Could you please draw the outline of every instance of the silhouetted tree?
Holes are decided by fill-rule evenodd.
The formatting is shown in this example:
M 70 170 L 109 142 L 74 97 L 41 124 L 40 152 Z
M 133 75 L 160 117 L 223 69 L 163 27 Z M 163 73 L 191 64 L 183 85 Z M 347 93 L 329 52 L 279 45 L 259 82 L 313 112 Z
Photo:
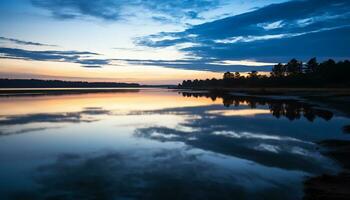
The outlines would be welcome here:
M 274 67 L 273 67 L 271 75 L 277 77 L 282 77 L 284 76 L 286 72 L 286 67 L 281 63 L 276 64 L 278 65 L 274 65 Z
M 297 75 L 302 73 L 302 62 L 299 61 L 295 59 L 293 59 L 289 61 L 286 65 L 286 67 L 288 75 Z
M 340 73 L 342 72 L 338 72 L 335 66 L 336 64 L 334 60 L 330 59 L 326 61 L 321 63 L 319 66 L 319 71 L 320 75 L 324 77 L 324 78 L 329 80 L 330 79 L 336 75 L 336 73 Z
M 315 73 L 318 69 L 319 64 L 318 63 L 316 58 L 314 58 L 316 57 L 312 58 L 306 63 L 305 68 L 305 73 Z
M 254 70 L 249 73 L 247 74 L 249 74 L 249 78 L 257 78 L 258 76 L 258 72 Z
M 233 74 L 230 72 L 226 72 L 225 74 L 224 72 L 223 79 L 230 79 L 234 78 L 234 74 Z
M 234 77 L 236 79 L 242 78 L 241 77 L 241 76 L 239 72 L 235 72 Z

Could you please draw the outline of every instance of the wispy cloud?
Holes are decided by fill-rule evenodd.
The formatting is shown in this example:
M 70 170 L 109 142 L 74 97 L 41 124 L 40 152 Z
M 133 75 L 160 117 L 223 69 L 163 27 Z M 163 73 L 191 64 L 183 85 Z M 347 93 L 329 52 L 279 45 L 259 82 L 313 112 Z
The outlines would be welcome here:
M 65 62 L 76 63 L 81 64 L 82 67 L 97 68 L 101 67 L 101 65 L 108 65 L 111 61 L 107 59 L 99 59 L 91 58 L 91 56 L 98 56 L 99 54 L 91 52 L 81 51 L 54 51 L 50 50 L 44 51 L 34 51 L 22 49 L 14 48 L 8 48 L 0 47 L 0 58 L 17 59 L 29 60 L 40 61 L 46 61 Z
M 170 68 L 219 72 L 226 71 L 235 71 L 244 72 L 253 70 L 264 71 L 269 71 L 275 62 L 284 62 L 292 58 L 305 59 L 316 56 L 321 59 L 326 57 L 341 58 L 349 58 L 350 32 L 350 0 L 299 0 L 285 1 L 271 0 L 258 3 L 254 0 L 248 1 L 251 6 L 265 6 L 263 7 L 245 8 L 240 12 L 232 11 L 232 13 L 224 16 L 222 11 L 213 14 L 210 23 L 206 15 L 216 9 L 221 9 L 229 4 L 239 6 L 245 3 L 226 0 L 102 0 L 95 1 L 79 0 L 29 0 L 35 7 L 48 11 L 52 16 L 61 20 L 77 19 L 99 19 L 98 23 L 114 22 L 131 18 L 142 22 L 148 22 L 149 19 L 161 22 L 161 24 L 177 23 L 176 29 L 183 27 L 182 31 L 175 32 L 166 30 L 176 30 L 171 24 L 171 28 L 160 25 L 160 29 L 145 27 L 145 32 L 154 33 L 159 30 L 164 32 L 148 35 L 127 30 L 121 34 L 128 34 L 127 38 L 138 36 L 130 46 L 120 45 L 127 48 L 114 48 L 121 50 L 117 56 L 121 58 L 144 58 L 140 59 L 117 59 L 106 51 L 106 57 L 91 52 L 42 50 L 40 51 L 28 50 L 27 46 L 23 47 L 13 46 L 0 48 L 0 57 L 5 58 L 76 63 L 87 68 L 100 68 L 106 66 L 114 66 L 120 63 L 124 66 L 136 67 L 140 65 L 147 66 L 157 66 Z M 47 44 L 11 38 L 0 37 L 0 40 L 20 45 L 45 46 L 55 46 Z M 106 37 L 102 46 L 112 44 L 118 47 L 118 42 L 113 38 Z M 179 60 L 165 60 L 161 58 L 168 52 L 174 53 Z M 91 24 L 79 21 L 84 30 L 89 30 Z M 197 23 L 187 24 L 187 20 L 197 19 Z M 97 32 L 97 34 L 104 34 L 106 29 Z M 66 25 L 66 22 L 59 21 L 60 25 Z M 167 54 L 165 59 L 169 59 L 172 54 Z M 117 26 L 124 23 L 112 23 Z M 282 2 L 284 3 L 271 4 L 274 2 Z M 151 55 L 149 60 L 145 55 Z M 233 13 L 242 13 L 234 16 Z M 148 52 L 144 54 L 137 51 Z M 130 27 L 134 28 L 131 22 Z
M 3 41 L 5 41 L 21 45 L 25 45 L 40 46 L 44 46 L 57 47 L 57 45 L 53 45 L 41 43 L 28 41 L 21 40 L 12 38 L 2 37 L 0 35 L 0 40 Z
M 155 66 L 159 66 L 164 67 L 177 69 L 194 70 L 206 71 L 217 72 L 234 71 L 241 72 L 245 72 L 254 70 L 265 71 L 270 71 L 272 67 L 275 63 L 265 63 L 246 60 L 225 60 L 223 61 L 215 59 L 210 59 L 188 60 L 150 60 L 128 59 L 114 59 L 114 61 L 121 61 L 126 62 L 131 65 Z
M 59 0 L 52 0 L 48 1 L 44 0 L 31 0 L 33 5 L 39 7 L 49 10 L 54 17 L 61 19 L 68 19 L 88 17 L 92 17 L 105 20 L 120 20 L 141 13 L 147 13 L 153 20 L 162 21 L 171 21 L 175 19 L 196 19 L 200 18 L 199 13 L 218 7 L 224 0 L 151 0 L 153 1 L 145 0 L 103 0 L 95 1 L 77 0 L 73 1 Z
M 306 0 L 302 1 L 289 1 L 284 3 L 274 4 L 257 9 L 253 11 L 198 25 L 193 26 L 184 31 L 178 32 L 164 32 L 135 39 L 135 44 L 142 46 L 161 48 L 168 47 L 178 47 L 182 44 L 191 42 L 192 46 L 188 47 L 178 48 L 179 50 L 195 57 L 231 60 L 252 59 L 262 61 L 282 62 L 292 57 L 305 58 L 316 56 L 321 57 L 349 57 L 348 48 L 350 41 L 348 35 L 350 35 L 350 1 L 344 0 Z M 170 35 L 173 39 L 166 38 Z
M 48 61 L 59 62 L 76 63 L 81 65 L 81 67 L 88 68 L 101 68 L 104 66 L 119 66 L 121 62 L 123 66 L 127 65 L 136 67 L 141 65 L 146 66 L 155 66 L 178 69 L 195 70 L 218 72 L 223 72 L 228 70 L 242 72 L 254 70 L 265 71 L 269 71 L 274 63 L 268 63 L 256 62 L 252 60 L 227 60 L 209 59 L 189 60 L 187 59 L 173 60 L 129 59 L 115 59 L 111 58 L 107 59 L 94 58 L 101 55 L 96 53 L 80 51 L 55 51 L 51 50 L 41 51 L 35 51 L 16 48 L 10 48 L 0 47 L 0 58 L 29 60 L 34 61 Z

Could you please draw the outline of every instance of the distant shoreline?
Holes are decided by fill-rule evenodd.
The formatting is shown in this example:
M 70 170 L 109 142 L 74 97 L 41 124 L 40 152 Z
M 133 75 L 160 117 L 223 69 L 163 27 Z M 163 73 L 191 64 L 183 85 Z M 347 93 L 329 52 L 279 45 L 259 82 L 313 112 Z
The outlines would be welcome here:
M 0 79 L 0 88 L 95 88 L 116 87 L 140 87 L 140 84 L 136 83 L 129 83 L 107 82 L 94 82 L 74 81 L 52 80 L 30 79 Z
M 173 85 L 142 85 L 138 83 L 133 83 L 111 82 L 96 82 L 74 81 L 52 80 L 30 79 L 0 79 L 0 89 L 52 89 L 52 88 L 56 89 L 60 88 L 61 89 L 85 89 L 90 88 L 94 89 L 123 88 L 153 88 L 172 87 L 176 87 Z
M 80 94 L 101 93 L 135 93 L 139 92 L 141 88 L 129 88 L 123 87 L 125 88 L 0 88 L 0 98 L 3 97 L 10 97 L 31 96 L 46 96 L 51 95 L 49 96 L 64 95 L 75 95 Z

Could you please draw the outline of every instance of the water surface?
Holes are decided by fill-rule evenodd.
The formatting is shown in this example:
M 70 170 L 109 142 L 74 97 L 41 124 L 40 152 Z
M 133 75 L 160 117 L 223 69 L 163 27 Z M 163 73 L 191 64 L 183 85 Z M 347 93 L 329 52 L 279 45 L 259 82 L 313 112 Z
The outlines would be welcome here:
M 10 96 L 0 98 L 0 199 L 185 199 L 300 199 L 303 194 L 302 182 L 308 177 L 326 173 L 337 173 L 341 167 L 331 159 L 320 153 L 320 148 L 316 142 L 328 139 L 349 139 L 349 135 L 342 132 L 342 128 L 349 123 L 349 119 L 318 106 L 289 100 L 272 100 L 261 98 L 228 96 L 224 98 L 208 95 L 184 93 L 163 89 L 129 89 L 121 92 L 56 95 Z

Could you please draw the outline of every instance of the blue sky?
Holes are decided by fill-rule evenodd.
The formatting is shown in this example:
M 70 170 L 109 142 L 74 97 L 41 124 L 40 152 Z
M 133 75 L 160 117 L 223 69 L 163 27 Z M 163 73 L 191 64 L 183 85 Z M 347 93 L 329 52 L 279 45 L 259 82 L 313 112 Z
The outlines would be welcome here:
M 350 0 L 296 0 L 292 1 L 280 0 L 122 0 L 2 0 L 0 4 L 0 77 L 11 78 L 52 78 L 101 81 L 108 80 L 148 83 L 176 83 L 188 78 L 220 77 L 223 71 L 248 72 L 252 70 L 268 71 L 275 62 L 285 62 L 294 57 L 305 61 L 312 57 L 317 57 L 321 60 L 329 58 L 340 59 L 348 59 L 350 54 Z

